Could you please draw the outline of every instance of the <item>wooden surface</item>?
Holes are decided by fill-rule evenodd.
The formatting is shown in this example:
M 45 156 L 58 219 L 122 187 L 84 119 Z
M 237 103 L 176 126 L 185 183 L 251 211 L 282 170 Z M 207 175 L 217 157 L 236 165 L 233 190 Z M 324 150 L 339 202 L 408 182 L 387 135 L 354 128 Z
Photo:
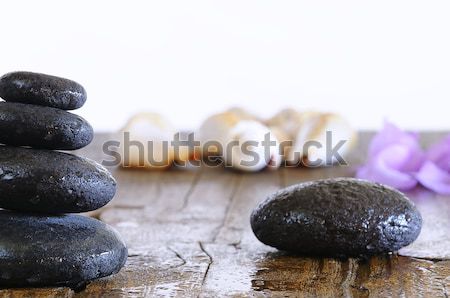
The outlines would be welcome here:
M 307 180 L 339 176 L 352 176 L 356 165 L 363 159 L 369 134 L 363 134 L 360 139 L 360 147 L 352 157 L 350 166 L 319 169 L 283 169 L 252 174 L 243 174 L 223 169 L 175 169 L 168 171 L 153 172 L 134 170 L 111 169 L 118 182 L 118 193 L 112 203 L 102 209 L 90 214 L 111 225 L 121 233 L 129 248 L 129 257 L 126 265 L 119 274 L 93 282 L 83 291 L 76 293 L 67 288 L 27 289 L 1 289 L 0 294 L 7 297 L 58 297 L 62 296 L 133 297 L 173 296 L 184 297 L 219 297 L 223 296 L 246 297 L 315 297 L 391 297 L 446 297 L 450 287 L 450 261 L 435 259 L 420 259 L 395 255 L 375 257 L 369 260 L 318 258 L 307 258 L 292 256 L 263 245 L 254 237 L 249 224 L 249 216 L 252 209 L 269 194 L 283 187 Z M 99 161 L 103 159 L 101 145 L 108 139 L 108 135 L 97 135 L 93 144 L 77 153 Z M 426 134 L 426 143 L 435 140 L 439 134 Z M 450 198 L 441 198 L 440 203 L 450 207 Z M 443 226 L 444 234 L 450 228 Z M 444 208 L 434 208 L 438 210 L 449 210 Z

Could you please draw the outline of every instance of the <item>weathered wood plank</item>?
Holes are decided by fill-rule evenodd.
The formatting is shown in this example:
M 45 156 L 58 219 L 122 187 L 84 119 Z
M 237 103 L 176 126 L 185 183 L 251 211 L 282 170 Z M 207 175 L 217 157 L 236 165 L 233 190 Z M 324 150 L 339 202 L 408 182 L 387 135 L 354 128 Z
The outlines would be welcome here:
M 30 288 L 28 289 L 6 289 L 0 290 L 0 297 L 11 298 L 36 297 L 37 298 L 48 298 L 73 297 L 74 293 L 75 292 L 68 288 Z
M 114 295 L 118 291 L 122 294 L 129 294 L 129 290 L 144 296 L 164 295 L 173 296 L 196 296 L 200 294 L 202 284 L 211 263 L 211 259 L 209 255 L 204 249 L 203 243 L 212 241 L 224 222 L 226 212 L 233 197 L 240 180 L 240 176 L 228 171 L 218 170 L 200 169 L 190 188 L 173 178 L 173 173 L 161 172 L 159 194 L 151 197 L 147 196 L 147 205 L 140 208 L 124 208 L 120 206 L 104 210 L 99 218 L 112 225 L 122 234 L 130 249 L 130 258 L 124 270 L 116 277 L 91 283 L 83 294 L 92 295 Z M 168 267 L 162 266 L 168 262 L 172 264 Z
M 363 134 L 360 140 L 360 148 L 351 157 L 349 166 L 318 169 L 285 168 L 278 171 L 266 171 L 254 174 L 243 174 L 223 169 L 212 169 L 206 168 L 186 170 L 175 169 L 157 172 L 111 169 L 118 182 L 118 193 L 113 202 L 93 215 L 115 227 L 122 235 L 129 247 L 129 259 L 125 267 L 119 274 L 93 282 L 82 292 L 76 293 L 66 288 L 30 289 L 6 289 L 0 291 L 2 297 L 91 297 L 122 297 L 126 296 L 139 297 L 165 296 L 190 297 L 218 297 L 222 296 L 281 297 L 398 297 L 404 296 L 447 297 L 450 281 L 450 261 L 426 260 L 394 255 L 375 257 L 368 260 L 319 258 L 306 258 L 277 251 L 260 243 L 252 233 L 249 223 L 251 210 L 270 193 L 282 187 L 303 181 L 322 178 L 353 175 L 357 165 L 363 158 L 369 134 Z M 426 217 L 437 212 L 446 213 L 450 207 L 450 198 L 433 196 L 426 197 L 411 193 Z M 76 153 L 101 161 L 104 157 L 100 145 L 111 137 L 106 135 L 98 135 L 94 144 Z M 438 225 L 449 225 L 445 217 L 436 225 L 425 231 L 436 229 L 433 240 L 444 236 L 446 230 L 438 229 Z M 436 134 L 428 134 L 425 139 L 426 143 L 436 141 Z M 429 252 L 430 248 L 424 247 L 417 241 L 423 252 Z
M 444 297 L 449 281 L 447 273 L 450 269 L 449 265 L 395 256 L 375 257 L 367 261 L 354 259 L 344 260 L 328 258 L 305 258 L 277 251 L 258 242 L 251 231 L 248 221 L 251 210 L 268 194 L 279 188 L 280 184 L 291 184 L 311 179 L 306 170 L 300 169 L 283 169 L 278 180 L 273 178 L 273 173 L 267 172 L 243 177 L 242 183 L 235 196 L 223 226 L 212 243 L 205 243 L 204 247 L 212 261 L 202 289 L 201 296 L 208 297 L 257 295 L 280 297 L 292 296 L 299 297 L 348 297 L 389 296 L 396 297 L 405 294 L 412 295 L 416 292 L 428 296 Z M 312 170 L 320 177 L 333 177 L 333 172 L 329 172 L 325 169 Z M 414 288 L 420 285 L 421 292 Z
M 242 181 L 227 211 L 223 224 L 217 234 L 212 241 L 203 244 L 206 252 L 211 256 L 211 265 L 206 275 L 205 281 L 203 285 L 201 296 L 208 297 L 218 297 L 226 295 L 241 295 L 246 294 L 252 291 L 252 285 L 251 278 L 256 270 L 254 261 L 273 249 L 265 246 L 258 242 L 256 238 L 251 231 L 249 220 L 252 209 L 269 194 L 279 188 L 281 183 L 281 176 L 273 172 L 267 171 L 262 173 L 250 174 L 242 174 Z
M 429 259 L 450 259 L 450 197 L 437 195 L 425 189 L 418 189 L 409 194 L 409 196 L 415 203 L 422 215 L 423 221 L 423 227 L 418 239 L 411 245 L 400 250 L 399 253 L 404 256 Z

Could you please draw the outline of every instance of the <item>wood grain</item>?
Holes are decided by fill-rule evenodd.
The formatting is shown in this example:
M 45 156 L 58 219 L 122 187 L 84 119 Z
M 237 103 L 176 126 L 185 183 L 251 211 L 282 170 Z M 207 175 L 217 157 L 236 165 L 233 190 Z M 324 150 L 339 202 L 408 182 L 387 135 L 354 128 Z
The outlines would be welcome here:
M 152 172 L 110 168 L 118 182 L 118 193 L 113 202 L 100 210 L 88 214 L 108 223 L 119 231 L 129 247 L 129 257 L 126 265 L 118 275 L 92 282 L 80 293 L 67 288 L 29 289 L 3 289 L 0 294 L 5 297 L 220 297 L 224 296 L 241 297 L 361 297 L 446 297 L 450 288 L 450 261 L 431 258 L 427 260 L 396 255 L 380 256 L 365 260 L 352 259 L 308 258 L 287 254 L 261 244 L 254 236 L 249 226 L 249 216 L 253 208 L 269 194 L 282 187 L 308 180 L 329 177 L 354 175 L 355 167 L 365 158 L 366 144 L 372 134 L 364 133 L 360 139 L 360 146 L 351 157 L 349 166 L 315 169 L 288 168 L 252 174 L 243 174 L 221 168 L 176 169 Z M 431 195 L 427 200 L 416 191 L 409 195 L 420 204 L 427 217 L 447 215 L 436 225 L 424 228 L 424 240 L 418 243 L 418 248 L 411 247 L 410 254 L 422 252 L 424 257 L 433 252 L 433 246 L 426 246 L 429 237 L 448 237 L 448 214 L 450 198 Z M 99 161 L 103 160 L 101 145 L 112 136 L 106 135 L 97 135 L 93 144 L 77 153 Z M 435 133 L 425 134 L 426 143 L 435 140 L 439 135 Z M 441 251 L 449 252 L 447 242 L 440 246 Z

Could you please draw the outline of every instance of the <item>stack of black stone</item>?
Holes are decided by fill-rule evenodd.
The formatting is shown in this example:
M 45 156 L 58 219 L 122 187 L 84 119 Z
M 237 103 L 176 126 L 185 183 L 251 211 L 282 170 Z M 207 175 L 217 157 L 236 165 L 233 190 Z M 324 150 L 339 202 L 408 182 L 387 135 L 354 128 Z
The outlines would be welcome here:
M 79 213 L 95 210 L 107 204 L 115 196 L 116 182 L 109 172 L 99 164 L 85 158 L 53 150 L 74 150 L 83 148 L 93 140 L 93 130 L 87 120 L 66 111 L 80 108 L 86 102 L 86 92 L 81 85 L 73 81 L 48 75 L 26 72 L 15 72 L 7 74 L 0 78 L 0 97 L 6 101 L 0 103 L 0 165 L 0 207 L 7 210 L 0 210 L 0 287 L 61 286 L 80 288 L 89 281 L 116 273 L 123 267 L 127 257 L 127 249 L 120 237 L 112 228 L 97 220 L 79 215 L 66 215 L 66 213 Z

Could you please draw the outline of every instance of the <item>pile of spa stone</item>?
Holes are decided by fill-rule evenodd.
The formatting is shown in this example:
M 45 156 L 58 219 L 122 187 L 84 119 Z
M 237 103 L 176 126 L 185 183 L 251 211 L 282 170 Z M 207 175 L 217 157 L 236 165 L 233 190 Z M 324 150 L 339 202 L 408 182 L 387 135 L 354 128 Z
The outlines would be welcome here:
M 0 207 L 7 210 L 0 210 L 0 287 L 56 286 L 69 286 L 73 288 L 81 287 L 91 280 L 117 273 L 125 263 L 127 256 L 127 249 L 120 237 L 112 228 L 97 220 L 79 215 L 65 215 L 65 213 L 77 213 L 95 210 L 107 204 L 114 196 L 116 189 L 116 182 L 109 172 L 100 165 L 90 160 L 69 154 L 50 150 L 73 150 L 83 148 L 93 140 L 93 129 L 87 121 L 80 117 L 65 111 L 80 108 L 86 100 L 86 93 L 83 87 L 77 83 L 69 80 L 48 75 L 26 72 L 16 72 L 7 74 L 0 78 L 0 97 L 6 101 L 0 103 L 0 145 L 0 177 Z

